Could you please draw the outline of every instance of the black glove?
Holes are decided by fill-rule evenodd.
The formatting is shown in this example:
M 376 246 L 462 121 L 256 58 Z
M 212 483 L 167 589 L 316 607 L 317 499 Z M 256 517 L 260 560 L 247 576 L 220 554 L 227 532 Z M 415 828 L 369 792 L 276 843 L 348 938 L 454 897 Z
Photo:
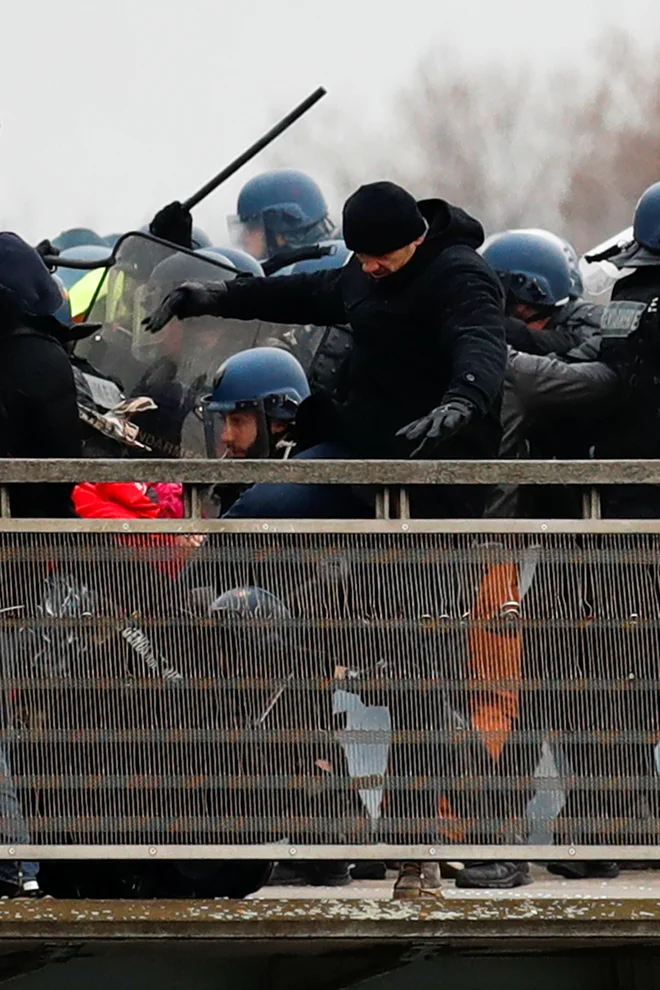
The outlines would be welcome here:
M 155 216 L 151 222 L 149 228 L 150 233 L 159 238 L 173 244 L 186 248 L 192 248 L 192 228 L 193 224 L 191 212 L 186 210 L 178 200 L 161 209 Z
M 44 239 L 36 245 L 35 249 L 42 259 L 43 261 L 47 256 L 58 257 L 61 251 L 51 243 L 48 239 Z M 54 270 L 53 265 L 48 265 L 50 271 Z
M 223 283 L 208 283 L 186 282 L 169 292 L 156 310 L 142 320 L 143 327 L 149 332 L 154 333 L 160 330 L 174 318 L 183 319 L 205 315 L 222 316 L 222 303 L 227 291 L 227 285 Z
M 475 415 L 475 407 L 467 400 L 459 397 L 449 399 L 440 406 L 434 409 L 427 415 L 401 428 L 396 435 L 413 442 L 421 438 L 422 442 L 410 454 L 411 458 L 423 451 L 429 452 L 439 443 L 447 439 L 467 425 Z

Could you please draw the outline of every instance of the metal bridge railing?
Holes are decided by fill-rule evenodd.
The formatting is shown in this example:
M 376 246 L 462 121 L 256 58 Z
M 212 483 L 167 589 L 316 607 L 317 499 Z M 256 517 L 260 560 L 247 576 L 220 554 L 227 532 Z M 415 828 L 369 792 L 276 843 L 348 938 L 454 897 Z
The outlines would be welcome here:
M 165 521 L 0 519 L 2 726 L 0 733 L 0 858 L 451 858 L 659 858 L 660 808 L 657 744 L 660 739 L 660 520 L 598 520 L 593 512 L 584 520 L 175 520 Z M 228 481 L 307 481 L 394 486 L 436 483 L 627 484 L 660 482 L 658 462 L 147 462 L 0 462 L 0 483 L 164 479 L 199 485 Z
M 96 481 L 174 481 L 191 484 L 286 482 L 337 484 L 415 485 L 436 484 L 569 484 L 590 486 L 608 484 L 660 484 L 660 460 L 597 461 L 593 460 L 321 460 L 182 459 L 117 460 L 109 459 L 0 459 L 0 484 Z

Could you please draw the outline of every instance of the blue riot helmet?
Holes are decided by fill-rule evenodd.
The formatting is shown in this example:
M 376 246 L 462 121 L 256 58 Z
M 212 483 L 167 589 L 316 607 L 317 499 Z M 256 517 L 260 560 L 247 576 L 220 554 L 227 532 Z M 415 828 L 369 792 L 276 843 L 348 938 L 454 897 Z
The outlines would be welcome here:
M 558 244 L 566 256 L 571 271 L 572 287 L 570 297 L 573 300 L 581 299 L 584 294 L 584 287 L 579 264 L 579 257 L 573 245 L 569 242 L 548 230 L 535 228 L 532 228 L 519 231 L 521 232 L 535 234 L 546 238 L 551 242 Z
M 52 244 L 61 251 L 74 247 L 86 245 L 94 245 L 107 246 L 105 239 L 89 228 L 71 228 L 60 233 L 57 237 L 52 240 Z
M 625 240 L 623 234 L 617 236 L 614 244 L 610 246 L 608 242 L 590 251 L 586 257 L 589 262 L 608 262 L 620 271 L 624 269 L 635 269 L 647 267 L 655 267 L 660 265 L 660 181 L 648 188 L 641 196 L 636 207 L 633 222 L 632 239 L 625 243 L 617 243 Z
M 570 296 L 571 300 L 578 300 L 582 298 L 585 291 L 579 261 L 579 256 L 572 244 L 564 239 L 561 239 L 563 251 L 568 261 L 571 274 L 572 288 Z
M 238 245 L 261 261 L 288 247 L 316 243 L 332 234 L 334 227 L 328 215 L 328 206 L 318 184 L 306 173 L 293 169 L 279 169 L 260 174 L 247 182 L 239 194 L 237 206 L 237 215 L 229 220 L 230 232 Z
M 490 236 L 479 251 L 498 275 L 506 293 L 508 305 L 522 303 L 541 309 L 551 309 L 563 306 L 570 300 L 573 284 L 569 264 L 561 244 L 550 240 L 544 235 L 526 231 L 508 231 Z
M 660 181 L 651 186 L 643 193 L 636 206 L 633 223 L 633 237 L 636 242 L 650 251 L 660 253 Z
M 231 708 L 233 717 L 242 714 L 254 725 L 265 721 L 281 697 L 296 654 L 295 632 L 291 611 L 281 599 L 262 587 L 248 585 L 235 587 L 224 592 L 211 603 L 208 615 L 216 621 L 221 651 L 230 663 L 233 677 L 251 682 L 250 690 L 237 690 Z M 264 671 L 268 671 L 268 677 L 264 680 Z
M 218 597 L 211 606 L 210 611 L 214 613 L 221 612 L 243 617 L 252 617 L 266 619 L 285 619 L 291 617 L 291 613 L 281 600 L 271 593 L 262 588 L 251 586 L 247 586 L 229 590 Z
M 234 275 L 252 275 L 263 276 L 264 274 L 261 264 L 245 252 L 235 248 L 220 248 L 212 247 L 195 250 L 196 254 L 226 266 Z
M 217 264 L 222 265 L 227 274 L 236 275 L 236 270 L 234 265 L 230 260 L 223 252 L 210 248 L 195 249 L 195 254 L 213 261 Z
M 103 236 L 103 240 L 112 250 L 115 246 L 119 240 L 123 235 L 120 233 L 111 233 L 111 234 Z
M 299 406 L 311 394 L 308 381 L 300 362 L 288 351 L 275 347 L 260 347 L 242 351 L 227 359 L 218 369 L 211 394 L 203 402 L 203 413 L 208 456 L 269 457 L 288 425 L 295 420 Z
M 192 245 L 193 249 L 206 249 L 212 247 L 212 242 L 211 240 L 204 230 L 196 226 L 194 226 L 192 230 Z
M 211 247 L 199 252 L 201 254 L 205 254 L 210 257 L 218 255 L 230 262 L 240 273 L 263 277 L 264 273 L 262 266 L 253 256 L 242 250 L 235 247 Z
M 222 262 L 222 256 L 204 249 L 192 254 L 178 252 L 172 254 L 159 263 L 153 270 L 149 279 L 150 286 L 159 290 L 162 295 L 158 302 L 162 301 L 165 294 L 184 282 L 189 281 L 205 282 L 212 281 L 223 281 L 233 278 L 235 273 L 229 262 L 227 268 L 216 265 L 212 268 L 208 263 L 200 259 L 208 259 L 217 262 Z
M 293 420 L 302 401 L 311 394 L 304 370 L 296 358 L 288 352 L 280 348 L 262 347 L 243 351 L 227 359 L 218 369 L 209 401 L 210 405 L 225 412 L 255 407 L 258 403 L 262 404 L 268 416 L 281 420 Z

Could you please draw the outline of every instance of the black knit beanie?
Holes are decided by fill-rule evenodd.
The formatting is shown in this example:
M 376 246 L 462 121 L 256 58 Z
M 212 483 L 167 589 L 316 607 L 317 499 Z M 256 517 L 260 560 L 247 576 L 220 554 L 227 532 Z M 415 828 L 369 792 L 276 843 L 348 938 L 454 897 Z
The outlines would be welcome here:
M 343 209 L 343 236 L 347 247 L 354 252 L 379 257 L 408 245 L 423 235 L 426 229 L 426 224 L 413 196 L 401 187 L 389 181 L 380 181 L 361 186 L 346 202 Z

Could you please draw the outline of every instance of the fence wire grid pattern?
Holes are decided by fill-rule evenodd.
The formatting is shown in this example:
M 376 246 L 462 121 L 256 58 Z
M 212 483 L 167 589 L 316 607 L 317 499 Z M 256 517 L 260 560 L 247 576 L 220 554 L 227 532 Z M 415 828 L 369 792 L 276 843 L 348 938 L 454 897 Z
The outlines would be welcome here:
M 660 535 L 373 533 L 220 533 L 207 536 L 56 533 L 0 533 L 2 688 L 0 747 L 0 840 L 38 845 L 311 843 L 409 845 L 414 843 L 656 845 L 659 830 L 658 791 L 660 588 Z M 26 822 L 22 834 L 12 807 L 17 800 Z

